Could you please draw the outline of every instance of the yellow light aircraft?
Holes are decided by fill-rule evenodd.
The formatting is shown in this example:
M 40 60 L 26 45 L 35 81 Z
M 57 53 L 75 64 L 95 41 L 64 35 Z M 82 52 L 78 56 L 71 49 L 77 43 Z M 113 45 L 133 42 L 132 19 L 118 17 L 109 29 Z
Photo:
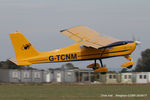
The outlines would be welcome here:
M 107 58 L 121 56 L 123 56 L 130 61 L 128 61 L 121 65 L 123 67 L 131 68 L 134 64 L 131 57 L 130 58 L 131 53 L 135 50 L 136 46 L 137 45 L 141 43 L 138 41 L 122 41 L 112 38 L 100 35 L 95 31 L 84 26 L 78 26 L 60 31 L 62 33 L 67 36 L 73 40 L 78 42 L 70 46 L 63 48 L 47 52 L 38 52 L 33 46 L 25 37 L 22 33 L 18 32 L 13 33 L 9 34 L 15 51 L 16 57 L 16 61 L 15 59 L 11 59 L 9 60 L 18 65 L 30 65 L 36 63 L 45 63 L 50 62 L 48 63 L 59 62 L 75 61 L 88 60 L 93 60 L 95 61 L 94 64 L 89 65 L 88 68 L 93 68 L 94 72 L 99 72 L 104 73 L 108 72 L 108 69 L 103 65 L 102 60 L 102 59 Z M 96 63 L 96 60 L 99 60 L 101 65 L 100 67 L 98 63 Z

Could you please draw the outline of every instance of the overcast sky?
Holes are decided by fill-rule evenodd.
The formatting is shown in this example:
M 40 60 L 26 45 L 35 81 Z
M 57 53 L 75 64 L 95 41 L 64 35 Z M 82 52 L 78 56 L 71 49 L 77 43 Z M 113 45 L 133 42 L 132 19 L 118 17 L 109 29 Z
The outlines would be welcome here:
M 68 28 L 78 25 L 84 25 L 89 27 L 95 30 L 101 34 L 113 37 L 122 40 L 130 40 L 134 37 L 142 42 L 141 46 L 137 47 L 136 51 L 132 55 L 135 62 L 140 56 L 140 52 L 150 47 L 150 0 L 0 0 L 0 60 L 5 60 L 12 57 L 15 57 L 14 51 L 11 42 L 9 38 L 9 33 L 17 31 L 22 32 L 35 47 L 37 50 L 42 52 L 60 48 L 68 46 L 75 42 L 62 34 L 58 31 Z M 104 59 L 104 63 L 107 65 L 110 70 L 119 70 L 121 69 L 120 65 L 126 61 L 126 59 L 122 57 L 117 58 Z M 35 64 L 31 67 L 43 68 L 58 67 L 65 63 L 54 63 L 52 64 Z M 80 62 L 73 62 L 74 65 L 83 68 L 94 61 L 82 61 Z

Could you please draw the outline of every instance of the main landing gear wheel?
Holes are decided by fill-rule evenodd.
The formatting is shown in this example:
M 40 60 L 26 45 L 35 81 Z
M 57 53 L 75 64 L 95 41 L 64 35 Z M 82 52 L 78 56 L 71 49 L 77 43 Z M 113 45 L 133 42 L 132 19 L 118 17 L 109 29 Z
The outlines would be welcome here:
M 100 72 L 102 74 L 106 74 L 108 72 L 108 68 L 104 67 L 100 67 L 100 68 L 94 70 L 94 72 Z
M 93 68 L 94 72 L 100 72 L 102 74 L 106 74 L 108 72 L 108 68 L 104 67 L 104 66 L 101 59 L 99 59 L 101 66 L 100 68 L 100 66 L 97 62 L 96 64 L 96 59 L 93 61 L 95 61 L 94 64 L 91 64 L 86 67 L 89 68 Z
M 108 72 L 101 72 L 102 75 L 104 75 Z

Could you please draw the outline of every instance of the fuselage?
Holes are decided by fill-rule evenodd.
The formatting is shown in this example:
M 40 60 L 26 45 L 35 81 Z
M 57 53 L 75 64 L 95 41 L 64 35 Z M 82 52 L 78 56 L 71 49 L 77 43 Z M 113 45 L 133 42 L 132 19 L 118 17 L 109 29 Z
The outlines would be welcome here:
M 49 63 L 58 62 L 75 61 L 87 60 L 100 59 L 108 58 L 112 57 L 123 56 L 129 55 L 135 50 L 136 46 L 136 42 L 132 41 L 121 41 L 109 45 L 105 47 L 97 49 L 83 46 L 81 44 L 83 43 L 77 43 L 73 45 L 63 48 L 47 52 L 39 52 L 41 53 L 37 56 L 25 59 L 24 58 L 24 62 L 25 60 L 31 63 Z

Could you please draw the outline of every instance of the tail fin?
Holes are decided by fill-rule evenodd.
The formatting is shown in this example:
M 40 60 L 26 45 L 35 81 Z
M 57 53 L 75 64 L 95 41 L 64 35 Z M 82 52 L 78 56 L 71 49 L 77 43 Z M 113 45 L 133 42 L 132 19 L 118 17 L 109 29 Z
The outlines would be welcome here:
M 22 33 L 18 32 L 13 33 L 9 34 L 14 48 L 16 56 L 17 62 L 23 60 L 27 58 L 33 57 L 39 55 L 39 53 L 32 45 L 25 37 Z

